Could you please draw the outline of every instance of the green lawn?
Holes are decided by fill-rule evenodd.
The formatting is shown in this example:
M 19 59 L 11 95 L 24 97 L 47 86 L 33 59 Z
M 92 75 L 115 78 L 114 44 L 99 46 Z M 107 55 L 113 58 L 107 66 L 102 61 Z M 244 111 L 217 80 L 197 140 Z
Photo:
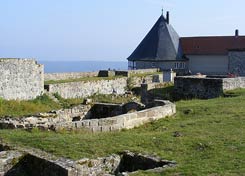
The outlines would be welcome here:
M 178 163 L 177 167 L 168 169 L 163 173 L 152 173 L 140 172 L 135 175 L 173 175 L 178 176 L 183 175 L 214 176 L 218 175 L 222 176 L 245 175 L 245 90 L 237 90 L 228 94 L 232 97 L 204 100 L 187 100 L 177 102 L 177 113 L 175 117 L 171 117 L 147 124 L 139 128 L 120 132 L 92 134 L 87 132 L 61 132 L 57 133 L 51 132 L 41 132 L 37 130 L 33 130 L 33 132 L 28 132 L 20 130 L 0 130 L 0 135 L 4 141 L 22 146 L 33 147 L 41 149 L 59 156 L 62 156 L 74 159 L 79 159 L 85 157 L 90 157 L 105 156 L 112 153 L 118 153 L 124 150 L 128 150 L 150 154 L 155 154 L 165 159 L 174 160 Z

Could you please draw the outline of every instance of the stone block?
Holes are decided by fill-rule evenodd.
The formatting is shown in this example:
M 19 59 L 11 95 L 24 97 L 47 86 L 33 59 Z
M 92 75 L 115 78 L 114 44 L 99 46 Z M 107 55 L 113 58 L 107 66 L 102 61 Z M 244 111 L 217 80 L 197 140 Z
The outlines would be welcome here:
M 83 120 L 82 122 L 82 126 L 86 127 L 90 126 L 90 120 Z
M 110 132 L 112 130 L 111 126 L 102 126 L 101 131 L 102 132 Z
M 44 91 L 44 70 L 43 65 L 37 64 L 35 60 L 29 59 L 0 59 L 0 69 L 1 67 L 0 73 L 1 77 L 0 78 L 0 97 L 4 99 L 11 100 L 28 100 L 36 98 L 36 97 L 41 95 Z
M 111 70 L 100 70 L 98 76 L 99 77 L 112 77 L 116 75 L 115 71 Z
M 137 112 L 137 116 L 138 118 L 142 118 L 147 117 L 147 112 L 148 111 L 145 110 Z
M 99 126 L 103 126 L 112 125 L 117 123 L 117 119 L 111 118 L 102 118 L 104 119 L 99 119 L 98 124 Z
M 91 119 L 90 122 L 90 126 L 98 126 L 99 124 L 99 119 Z
M 95 126 L 88 128 L 89 129 L 93 132 L 102 132 L 102 126 Z
M 113 124 L 115 125 L 111 126 L 111 130 L 114 131 L 121 131 L 119 130 L 123 129 L 123 124 Z

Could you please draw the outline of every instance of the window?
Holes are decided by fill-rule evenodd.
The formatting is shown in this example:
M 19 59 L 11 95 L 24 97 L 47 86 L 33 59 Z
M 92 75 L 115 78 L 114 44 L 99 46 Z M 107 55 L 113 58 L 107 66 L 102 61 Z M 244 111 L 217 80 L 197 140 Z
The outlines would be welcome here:
M 178 62 L 174 63 L 174 69 L 185 69 L 186 66 L 184 62 Z
M 154 62 L 151 63 L 153 69 L 154 68 L 156 67 L 156 63 Z
M 128 69 L 131 70 L 135 69 L 136 67 L 136 63 L 133 61 L 129 61 L 128 64 Z

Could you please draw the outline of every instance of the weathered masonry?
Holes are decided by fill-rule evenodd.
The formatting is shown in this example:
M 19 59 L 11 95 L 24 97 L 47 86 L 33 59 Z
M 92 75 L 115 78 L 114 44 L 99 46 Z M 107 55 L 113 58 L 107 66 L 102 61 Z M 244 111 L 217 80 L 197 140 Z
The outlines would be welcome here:
M 227 78 L 210 77 L 202 76 L 204 77 L 188 76 L 184 76 L 182 77 L 176 77 L 175 80 L 175 86 L 174 84 L 175 93 L 178 97 L 183 98 L 199 98 L 204 99 L 213 98 L 217 97 L 222 96 L 225 90 L 231 90 L 239 88 L 245 88 L 245 77 Z
M 171 116 L 175 114 L 176 112 L 176 105 L 168 101 L 160 101 L 161 105 L 147 109 L 142 110 L 116 116 L 112 117 L 102 118 L 87 119 L 79 121 L 61 123 L 57 123 L 56 125 L 56 129 L 79 129 L 84 128 L 89 130 L 93 132 L 105 132 L 116 131 L 124 129 L 133 129 L 131 128 L 137 127 L 146 123 L 150 122 Z
M 168 101 L 160 100 L 154 102 L 153 107 L 146 108 L 139 107 L 139 103 L 132 102 L 122 105 L 118 105 L 100 104 L 97 106 L 98 104 L 93 107 L 89 105 L 80 105 L 71 109 L 65 109 L 50 113 L 40 114 L 38 116 L 34 116 L 18 118 L 10 118 L 8 117 L 0 119 L 0 129 L 25 129 L 38 128 L 44 130 L 75 129 L 86 129 L 93 132 L 101 132 L 118 131 L 124 129 L 130 129 L 141 125 L 146 123 L 170 116 L 174 115 L 176 112 L 176 105 Z
M 0 59 L 0 98 L 6 99 L 9 100 L 15 100 L 17 99 L 22 100 L 26 100 L 33 99 L 42 94 L 44 90 L 44 69 L 43 65 L 37 64 L 36 60 L 30 59 Z
M 83 98 L 96 94 L 124 94 L 126 91 L 128 77 L 118 77 L 118 78 L 106 80 L 107 79 L 97 80 L 85 81 L 73 82 L 63 83 L 49 84 L 45 85 L 45 89 L 50 93 L 57 93 L 63 97 L 64 98 Z M 162 75 L 160 74 L 152 74 L 154 75 L 150 75 L 139 77 L 132 77 L 132 83 L 134 87 L 139 87 L 143 80 L 147 83 L 158 82 L 162 82 L 163 80 Z

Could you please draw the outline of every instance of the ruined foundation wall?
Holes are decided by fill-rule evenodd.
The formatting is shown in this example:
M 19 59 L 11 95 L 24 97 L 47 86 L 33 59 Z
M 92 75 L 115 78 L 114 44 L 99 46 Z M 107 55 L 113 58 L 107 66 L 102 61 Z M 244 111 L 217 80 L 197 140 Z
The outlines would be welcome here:
M 176 96 L 182 98 L 198 98 L 205 99 L 218 97 L 222 95 L 223 91 L 223 83 L 222 79 L 208 78 L 187 77 L 176 77 L 174 81 L 174 91 Z
M 24 100 L 28 100 L 33 99 L 42 94 L 44 90 L 44 70 L 43 65 L 37 64 L 35 60 L 29 59 L 0 59 L 0 97 L 4 99 L 11 100 L 17 100 L 15 99 Z
M 213 78 L 201 77 L 203 78 L 187 76 L 185 77 L 176 77 L 175 80 L 174 90 L 176 95 L 181 98 L 197 98 L 206 99 L 218 97 L 223 95 L 224 90 L 233 90 L 239 88 L 245 88 L 245 77 L 229 78 Z
M 82 119 L 89 110 L 85 107 L 77 107 L 77 108 L 61 112 L 57 112 L 54 114 L 46 114 L 53 117 L 34 117 L 12 118 L 4 118 L 0 120 L 0 129 L 25 129 L 38 128 L 44 130 L 50 130 L 75 129 L 73 130 L 80 129 L 87 129 L 93 132 L 103 132 L 119 130 L 124 129 L 130 129 L 152 121 L 167 117 L 167 116 L 171 116 L 176 113 L 176 105 L 168 101 L 162 101 L 160 106 L 155 107 L 147 109 L 141 111 L 137 111 L 112 117 L 102 118 L 98 115 L 97 119 Z M 75 114 L 75 117 L 80 116 L 81 120 L 76 121 L 72 121 Z M 63 113 L 68 115 L 66 117 L 63 116 Z M 58 116 L 51 116 L 56 115 Z
M 176 105 L 168 101 L 165 101 L 165 105 L 163 106 L 154 107 L 149 109 L 134 112 L 117 116 L 113 117 L 106 118 L 100 119 L 96 119 L 84 120 L 76 122 L 72 122 L 57 124 L 56 127 L 57 129 L 61 128 L 61 129 L 65 128 L 72 129 L 78 129 L 85 128 L 93 132 L 104 132 L 115 131 L 123 129 L 130 129 L 152 121 L 174 115 L 176 112 Z

